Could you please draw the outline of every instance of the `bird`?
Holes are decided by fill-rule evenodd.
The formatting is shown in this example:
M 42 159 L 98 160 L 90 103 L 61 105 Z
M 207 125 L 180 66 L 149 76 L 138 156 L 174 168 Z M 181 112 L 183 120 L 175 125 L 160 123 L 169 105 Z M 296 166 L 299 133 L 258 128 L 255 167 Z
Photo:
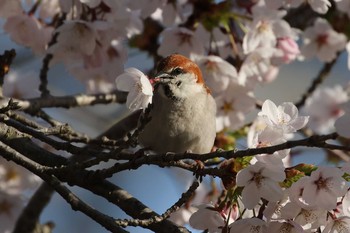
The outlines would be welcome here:
M 143 129 L 139 134 L 138 140 L 141 145 L 157 153 L 183 153 L 188 152 L 202 154 L 210 152 L 213 146 L 216 135 L 216 103 L 209 89 L 205 84 L 200 68 L 193 61 L 186 57 L 179 54 L 173 54 L 164 58 L 158 63 L 155 77 L 150 81 L 154 84 L 153 99 L 149 111 L 136 111 L 119 123 L 103 134 L 111 139 L 116 139 L 116 136 L 120 137 L 125 132 L 132 128 L 126 124 L 135 124 L 136 121 L 140 125 L 140 119 L 148 112 L 150 120 L 144 125 Z

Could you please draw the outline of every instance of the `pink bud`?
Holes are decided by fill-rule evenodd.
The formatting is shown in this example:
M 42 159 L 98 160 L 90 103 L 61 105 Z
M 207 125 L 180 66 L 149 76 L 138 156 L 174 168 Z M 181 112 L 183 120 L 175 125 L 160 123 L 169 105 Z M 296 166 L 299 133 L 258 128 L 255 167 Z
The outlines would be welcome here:
M 288 63 L 289 63 L 295 59 L 300 52 L 298 45 L 294 40 L 288 37 L 283 37 L 285 38 L 279 38 L 277 44 L 277 48 L 281 50 L 283 52 L 283 56 L 282 58 L 283 62 Z

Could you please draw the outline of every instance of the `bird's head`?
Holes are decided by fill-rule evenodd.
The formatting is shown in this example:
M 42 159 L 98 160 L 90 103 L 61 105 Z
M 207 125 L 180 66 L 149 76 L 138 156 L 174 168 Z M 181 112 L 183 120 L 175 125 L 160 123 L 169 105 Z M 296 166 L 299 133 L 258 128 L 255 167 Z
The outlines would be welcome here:
M 157 73 L 153 81 L 155 84 L 155 90 L 160 92 L 163 97 L 175 99 L 179 99 L 188 97 L 199 92 L 205 91 L 208 93 L 210 93 L 209 89 L 205 86 L 201 71 L 199 67 L 192 61 L 186 57 L 178 54 L 173 54 L 159 61 L 157 68 Z

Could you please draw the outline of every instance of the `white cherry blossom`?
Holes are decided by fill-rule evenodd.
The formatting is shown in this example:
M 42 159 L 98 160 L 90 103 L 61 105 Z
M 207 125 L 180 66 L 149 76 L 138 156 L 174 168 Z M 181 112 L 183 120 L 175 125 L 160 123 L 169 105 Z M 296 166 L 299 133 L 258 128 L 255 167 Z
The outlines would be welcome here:
M 40 83 L 39 78 L 39 74 L 35 72 L 31 71 L 19 72 L 14 71 L 10 71 L 4 80 L 4 87 L 3 94 L 8 97 L 21 98 L 19 99 L 28 98 L 32 98 L 40 96 L 40 93 L 38 88 Z
M 258 113 L 259 116 L 262 116 L 266 123 L 266 124 L 275 129 L 280 130 L 285 134 L 293 133 L 302 128 L 307 124 L 309 117 L 303 116 L 298 116 L 298 110 L 294 104 L 290 102 L 286 102 L 281 105 L 277 107 L 271 100 L 267 100 L 263 103 L 261 112 Z
M 146 76 L 139 70 L 135 68 L 129 68 L 125 70 L 125 72 L 117 77 L 116 81 L 117 89 L 128 92 L 127 100 L 126 104 L 128 108 L 132 111 L 139 109 L 143 109 L 147 107 L 149 103 L 152 103 L 153 92 L 153 88 L 150 82 Z
M 318 167 L 318 169 L 311 173 L 310 177 L 304 178 L 302 182 L 303 191 L 301 196 L 307 205 L 313 206 L 327 210 L 331 210 L 336 208 L 337 204 L 337 198 L 343 196 L 347 191 L 348 186 L 346 182 L 342 177 L 343 173 L 340 169 L 332 167 Z M 297 183 L 301 181 L 299 180 Z
M 266 232 L 266 228 L 267 228 L 266 222 L 258 218 L 248 218 L 244 219 L 241 219 L 230 224 L 229 227 L 230 230 L 229 233 L 262 233 Z
M 301 48 L 301 52 L 304 58 L 311 58 L 315 56 L 320 60 L 325 62 L 329 62 L 335 59 L 337 52 L 343 50 L 346 46 L 346 37 L 344 34 L 336 32 L 328 22 L 328 21 L 322 18 L 317 18 L 315 21 L 313 26 L 306 29 L 303 34 L 303 41 L 304 45 Z
M 252 52 L 259 47 L 275 47 L 277 43 L 277 37 L 296 37 L 295 33 L 287 22 L 282 19 L 286 13 L 285 11 L 277 10 L 270 9 L 264 6 L 257 4 L 252 9 L 253 21 L 246 26 L 248 31 L 245 35 L 243 39 L 243 49 L 246 54 Z
M 345 233 L 350 232 L 350 217 L 348 216 L 343 216 L 336 219 L 331 219 L 327 224 L 325 228 L 322 232 L 323 233 Z
M 203 74 L 206 83 L 212 92 L 213 96 L 215 97 L 221 94 L 226 90 L 232 80 L 238 83 L 237 74 L 236 68 L 229 63 L 218 56 L 211 55 L 209 56 L 201 56 L 196 58 L 195 61 L 200 68 Z
M 204 47 L 203 40 L 194 32 L 186 28 L 182 27 L 176 27 L 174 28 L 170 28 L 166 29 L 160 34 L 162 41 L 158 50 L 158 54 L 165 57 L 173 53 L 178 53 L 193 59 L 195 55 L 204 55 Z
M 17 15 L 7 18 L 6 22 L 3 27 L 4 31 L 10 35 L 11 40 L 21 45 L 32 48 L 36 54 L 40 54 L 44 53 L 47 44 L 51 37 L 51 32 L 52 34 L 53 29 L 49 27 L 43 27 L 37 18 L 22 13 Z
M 273 233 L 303 233 L 305 232 L 302 227 L 293 221 L 289 220 L 290 221 L 277 221 L 269 223 L 268 227 L 266 232 Z
M 283 196 L 283 191 L 278 183 L 283 181 L 286 177 L 283 169 L 268 166 L 264 163 L 258 161 L 258 162 L 243 169 L 238 172 L 236 180 L 237 186 L 244 187 L 242 193 L 242 201 L 246 208 L 253 209 L 258 203 L 261 197 L 269 201 L 279 201 Z
M 342 0 L 340 1 L 334 1 L 336 2 L 336 6 L 337 10 L 340 10 L 338 11 L 343 12 L 347 14 L 349 18 L 350 16 L 350 0 Z
M 251 52 L 245 59 L 239 71 L 238 77 L 239 83 L 248 87 L 254 88 L 259 82 L 263 82 L 265 77 L 271 70 L 271 59 L 276 52 L 276 48 L 268 47 L 260 47 Z
M 188 17 L 192 14 L 193 10 L 193 5 L 186 1 L 187 0 L 183 1 L 168 2 L 164 5 L 159 5 L 155 12 L 150 16 L 165 26 L 170 27 L 177 25 L 186 21 Z
M 13 229 L 15 225 L 17 219 L 21 212 L 23 207 L 24 207 L 24 200 L 22 196 L 17 194 L 9 194 L 0 189 L 0 214 L 1 232 L 3 232 L 7 233 L 12 232 Z
M 57 42 L 47 50 L 54 55 L 53 62 L 62 61 L 69 65 L 72 61 L 79 60 L 84 56 L 88 56 L 92 55 L 97 45 L 98 37 L 99 37 L 96 30 L 91 23 L 79 20 L 75 20 L 73 21 L 69 21 L 65 23 L 55 31 L 59 34 L 57 38 Z
M 4 0 L 0 1 L 0 17 L 5 18 L 7 18 L 13 16 L 20 15 L 22 12 L 23 11 L 20 0 Z
M 203 204 L 199 206 L 198 207 L 198 211 L 193 214 L 192 215 L 189 220 L 190 225 L 194 228 L 196 229 L 203 230 L 208 230 L 209 233 L 220 232 L 221 232 L 221 228 L 225 226 L 225 220 L 218 210 L 212 205 L 210 204 Z
M 40 184 L 40 178 L 30 172 L 22 167 L 12 162 L 9 162 L 2 158 L 0 158 L 0 192 L 5 191 L 10 194 L 15 195 L 17 194 L 20 195 L 26 190 L 30 189 L 35 188 Z
M 333 87 L 318 88 L 306 102 L 303 111 L 303 113 L 310 116 L 309 127 L 317 133 L 321 134 L 328 133 L 334 130 L 334 124 L 337 119 L 344 114 L 342 104 L 348 101 L 349 98 L 347 94 L 340 85 L 336 85 Z
M 253 140 L 253 144 L 252 147 L 255 148 L 259 148 L 271 146 L 281 144 L 287 141 L 281 131 L 273 129 L 274 128 L 269 127 L 265 127 L 264 129 L 256 134 Z M 287 166 L 289 161 L 289 157 L 290 149 L 284 149 L 286 150 L 277 151 L 272 154 L 263 154 L 255 155 L 254 157 L 251 161 L 251 163 L 256 163 L 254 162 L 259 161 L 269 165 L 278 166 L 282 168 L 283 169 L 285 164 Z
M 344 115 L 337 119 L 334 124 L 336 130 L 338 134 L 344 137 L 350 138 L 350 102 L 348 101 L 343 105 L 341 106 L 344 111 Z
M 245 114 L 252 110 L 255 105 L 255 99 L 253 96 L 251 91 L 243 86 L 240 85 L 233 81 L 231 81 L 229 85 L 225 91 L 220 95 L 215 98 L 217 106 L 216 128 L 218 132 L 226 128 L 233 130 L 237 129 L 243 125 L 245 118 Z

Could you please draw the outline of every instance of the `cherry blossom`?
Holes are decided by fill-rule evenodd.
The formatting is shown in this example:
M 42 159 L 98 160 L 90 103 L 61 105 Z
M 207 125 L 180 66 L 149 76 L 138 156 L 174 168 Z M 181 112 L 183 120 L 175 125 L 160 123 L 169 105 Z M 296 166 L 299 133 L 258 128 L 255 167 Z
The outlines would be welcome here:
M 33 188 L 37 187 L 40 183 L 40 178 L 18 165 L 12 162 L 9 162 L 2 158 L 0 158 L 0 191 L 6 191 L 7 193 L 16 194 L 22 194 L 24 190 Z
M 342 104 L 348 101 L 348 97 L 347 93 L 343 89 L 343 87 L 339 85 L 336 85 L 333 87 L 318 88 L 306 102 L 303 111 L 305 114 L 310 116 L 309 127 L 317 133 L 322 134 L 331 132 L 334 128 L 334 124 L 337 119 L 344 114 Z
M 287 22 L 281 19 L 285 16 L 286 12 L 282 11 L 272 10 L 264 6 L 258 4 L 252 8 L 253 19 L 252 23 L 247 25 L 247 29 L 248 31 L 245 35 L 243 39 L 243 51 L 247 54 L 253 51 L 259 47 L 275 47 L 278 37 L 295 37 L 295 33 Z
M 209 233 L 220 232 L 221 232 L 221 228 L 223 228 L 225 224 L 225 220 L 218 210 L 212 205 L 210 204 L 203 204 L 199 206 L 198 207 L 198 211 L 193 214 L 192 215 L 189 220 L 190 225 L 194 228 L 196 229 L 203 230 L 208 230 Z M 205 221 L 202 220 L 205 219 Z
M 4 0 L 0 1 L 0 17 L 5 18 L 7 18 L 13 16 L 19 15 L 21 14 L 23 10 L 21 6 L 21 4 L 19 0 Z
M 278 38 L 277 43 L 277 50 L 273 58 L 272 63 L 276 65 L 287 64 L 295 60 L 300 53 L 299 47 L 297 43 L 292 38 L 288 37 L 284 37 L 282 38 Z
M 290 102 L 286 102 L 281 105 L 277 107 L 271 100 L 267 100 L 263 103 L 261 112 L 258 113 L 259 116 L 262 116 L 266 123 L 266 124 L 275 129 L 280 130 L 285 134 L 293 133 L 302 128 L 307 124 L 309 117 L 303 116 L 298 116 L 298 110 L 294 104 Z
M 346 182 L 342 177 L 343 173 L 340 169 L 332 167 L 319 167 L 316 171 L 312 172 L 310 177 L 305 178 L 295 183 L 302 182 L 303 191 L 301 196 L 307 205 L 312 206 L 316 206 L 323 209 L 327 210 L 331 210 L 336 208 L 337 202 L 337 197 L 343 196 L 347 191 L 348 186 Z
M 75 60 L 80 59 L 85 55 L 87 56 L 92 55 L 97 45 L 98 35 L 95 29 L 92 24 L 82 21 L 77 20 L 75 21 L 70 21 L 64 24 L 55 31 L 59 33 L 57 38 L 57 42 L 49 48 L 48 52 L 54 54 L 54 61 L 63 61 L 69 64 L 71 60 Z M 72 38 L 76 38 L 73 41 Z
M 126 51 L 119 41 L 112 41 L 110 47 L 104 48 L 99 45 L 96 46 L 94 51 L 92 55 L 83 57 L 82 65 L 75 64 L 75 66 L 69 68 L 69 72 L 71 72 L 75 77 L 83 82 L 87 88 L 87 93 L 109 92 L 115 89 L 115 76 L 123 73 L 124 69 L 124 64 L 127 56 Z
M 237 129 L 244 124 L 245 117 L 245 113 L 247 113 L 254 108 L 255 104 L 255 99 L 252 95 L 251 91 L 233 81 L 231 81 L 229 85 L 225 91 L 219 96 L 215 98 L 217 106 L 216 128 L 218 132 L 226 128 L 233 129 L 231 130 Z
M 234 222 L 229 225 L 230 233 L 264 233 L 266 230 L 266 222 L 258 218 L 245 218 L 247 219 L 242 219 Z
M 271 59 L 276 52 L 276 48 L 265 47 L 261 47 L 256 49 L 247 56 L 244 61 L 239 71 L 238 77 L 239 83 L 248 87 L 253 88 L 255 87 L 257 83 L 264 81 L 264 77 L 271 71 Z
M 4 81 L 4 87 L 3 94 L 8 97 L 21 98 L 19 99 L 26 98 L 32 98 L 37 97 L 41 94 L 40 93 L 38 89 L 39 85 L 39 74 L 35 72 L 31 71 L 21 72 L 20 72 L 13 71 L 9 72 L 5 80 Z
M 336 2 L 336 6 L 337 10 L 340 10 L 338 11 L 343 12 L 347 14 L 349 18 L 350 16 L 350 1 L 348 0 L 343 0 L 339 1 L 334 1 Z
M 44 28 L 38 20 L 34 16 L 30 16 L 25 14 L 20 14 L 7 18 L 6 22 L 4 26 L 4 31 L 9 34 L 12 40 L 17 43 L 24 46 L 32 48 L 36 54 L 40 54 L 44 53 L 47 44 L 50 38 L 51 38 L 52 28 L 48 27 Z
M 21 211 L 24 206 L 24 201 L 22 196 L 17 194 L 9 194 L 0 189 L 0 216 L 1 228 L 1 232 L 5 232 L 7 233 L 12 232 L 13 229 L 15 225 L 17 219 L 21 212 Z
M 325 228 L 322 232 L 325 233 L 341 233 L 350 232 L 350 217 L 348 216 L 343 216 L 338 218 L 333 220 L 333 219 L 328 222 Z
M 161 33 L 162 41 L 158 50 L 158 54 L 165 57 L 173 53 L 178 53 L 191 58 L 194 58 L 194 55 L 204 55 L 204 45 L 201 38 L 200 38 L 192 31 L 186 28 L 182 27 L 177 27 L 175 28 L 170 28 L 165 30 Z
M 166 0 L 141 0 L 137 1 L 130 1 L 128 2 L 128 6 L 132 9 L 141 11 L 141 16 L 142 18 L 146 18 L 155 12 L 159 7 L 161 8 L 166 4 Z
M 342 107 L 345 112 L 344 115 L 337 119 L 334 124 L 336 130 L 338 134 L 344 137 L 350 138 L 350 116 L 349 118 L 350 112 L 350 102 L 346 102 Z
M 315 55 L 320 61 L 330 62 L 336 57 L 336 53 L 344 49 L 346 45 L 346 36 L 333 30 L 331 25 L 325 19 L 321 18 L 317 18 L 315 21 L 313 26 L 306 29 L 303 34 L 303 40 L 304 44 L 301 48 L 302 55 L 306 58 L 311 58 Z
M 346 216 L 350 216 L 350 191 L 346 191 L 348 192 L 344 195 L 342 202 L 342 213 Z
M 256 134 L 253 140 L 253 144 L 252 147 L 256 148 L 260 148 L 270 146 L 281 144 L 287 141 L 284 137 L 284 136 L 281 132 L 281 131 L 273 129 L 269 127 L 265 127 L 264 129 Z M 277 151 L 272 154 L 261 154 L 254 156 L 254 159 L 250 162 L 252 163 L 256 163 L 254 162 L 259 161 L 265 163 L 269 165 L 280 166 L 283 170 L 284 166 L 284 165 L 288 165 L 288 161 L 289 157 L 286 157 L 289 155 L 290 149 L 286 149 L 286 150 Z
M 210 55 L 205 57 L 196 57 L 195 61 L 203 72 L 203 76 L 206 83 L 212 92 L 213 96 L 215 97 L 217 96 L 227 89 L 231 81 L 236 81 L 238 84 L 237 73 L 236 68 L 226 61 L 221 58 L 217 56 Z
M 303 3 L 306 2 L 310 5 L 311 9 L 320 14 L 325 14 L 331 6 L 331 2 L 328 0 L 265 0 L 267 5 L 268 6 L 273 8 L 276 9 L 282 6 L 287 7 L 292 7 L 294 8 L 299 6 Z
M 44 20 L 48 18 L 52 18 L 53 17 L 60 12 L 61 12 L 60 5 L 60 4 L 59 0 L 42 0 L 40 4 L 39 15 L 40 18 Z
M 179 1 L 172 2 L 168 2 L 164 5 L 160 5 L 156 10 L 151 16 L 154 19 L 158 21 L 162 24 L 168 27 L 174 26 L 186 21 L 193 11 L 193 7 L 191 3 L 190 5 L 186 0 L 177 0 Z
M 269 201 L 277 201 L 281 199 L 283 195 L 282 189 L 278 183 L 284 180 L 285 176 L 284 169 L 273 167 L 268 166 L 264 163 L 258 161 L 258 162 L 243 169 L 238 172 L 236 180 L 237 186 L 244 187 L 242 193 L 242 200 L 246 208 L 253 209 L 262 197 L 263 198 Z
M 316 229 L 321 226 L 325 222 L 326 222 L 327 215 L 327 211 L 322 209 L 316 209 L 304 208 L 299 205 L 295 202 L 291 201 L 287 201 L 285 205 L 280 208 L 280 219 L 294 219 L 294 222 L 298 224 L 303 227 L 304 230 Z
M 346 49 L 348 57 L 347 62 L 348 69 L 350 70 L 350 54 L 349 56 L 350 52 L 350 43 L 349 41 L 346 45 Z
M 267 230 L 267 232 L 272 233 L 281 233 L 279 232 L 288 233 L 303 233 L 305 232 L 300 225 L 290 220 L 286 222 L 282 222 L 277 221 L 269 223 Z
M 147 107 L 149 103 L 152 103 L 153 89 L 151 84 L 147 77 L 139 70 L 135 68 L 127 68 L 124 73 L 117 77 L 116 81 L 117 89 L 124 91 L 129 92 L 126 104 L 131 111 L 134 111 L 138 109 L 143 109 Z

